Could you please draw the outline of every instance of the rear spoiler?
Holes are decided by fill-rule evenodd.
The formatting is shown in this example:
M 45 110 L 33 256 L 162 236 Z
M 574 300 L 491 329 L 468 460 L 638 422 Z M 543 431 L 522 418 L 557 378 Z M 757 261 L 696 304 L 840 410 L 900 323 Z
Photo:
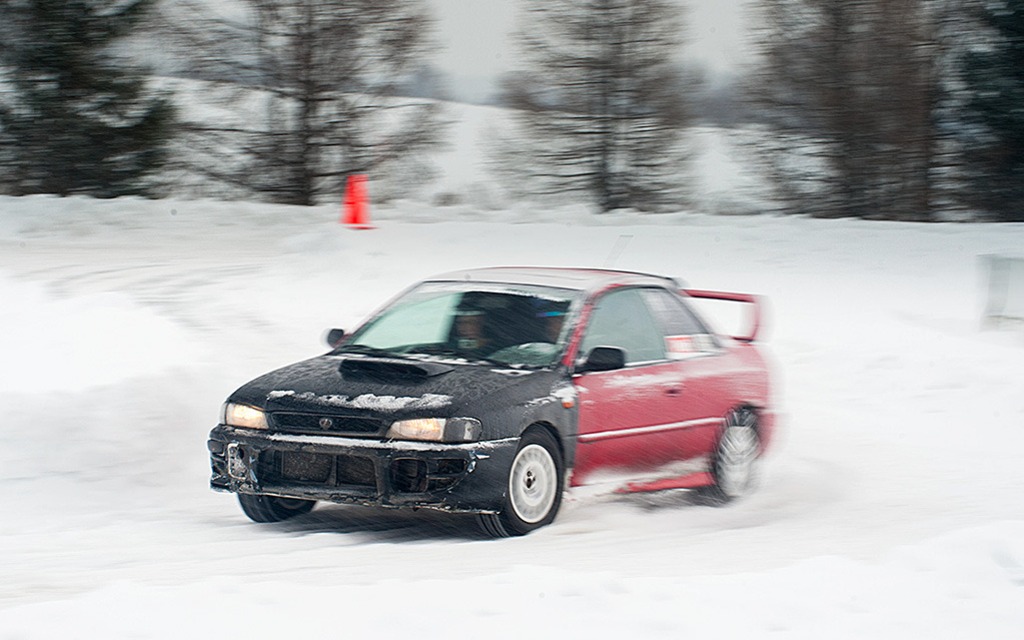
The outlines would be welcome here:
M 694 298 L 716 300 L 731 302 L 745 303 L 751 305 L 749 329 L 746 334 L 731 336 L 735 340 L 749 343 L 755 341 L 761 325 L 762 309 L 761 297 L 750 294 L 714 291 L 694 289 L 681 289 L 682 294 Z

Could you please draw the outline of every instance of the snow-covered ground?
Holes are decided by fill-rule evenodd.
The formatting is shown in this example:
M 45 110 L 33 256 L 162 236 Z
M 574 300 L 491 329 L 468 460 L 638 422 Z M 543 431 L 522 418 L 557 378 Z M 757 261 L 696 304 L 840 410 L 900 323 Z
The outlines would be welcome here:
M 404 203 L 372 210 L 375 231 L 352 231 L 339 224 L 337 207 L 295 208 L 245 203 L 0 197 L 0 640 L 40 638 L 336 637 L 863 638 L 1020 638 L 1024 633 L 1024 336 L 1017 330 L 981 330 L 983 284 L 978 255 L 1016 252 L 1024 241 L 1024 225 L 910 224 L 685 214 L 595 216 L 580 210 L 436 208 Z M 761 492 L 724 510 L 693 503 L 684 492 L 628 497 L 570 497 L 554 525 L 521 539 L 487 541 L 463 518 L 329 505 L 280 526 L 250 524 L 230 495 L 209 492 L 205 438 L 224 397 L 249 377 L 321 351 L 326 327 L 351 327 L 407 283 L 448 269 L 499 264 L 604 265 L 614 257 L 614 267 L 678 275 L 695 286 L 763 293 L 772 301 L 767 344 L 777 364 L 783 435 L 769 458 Z

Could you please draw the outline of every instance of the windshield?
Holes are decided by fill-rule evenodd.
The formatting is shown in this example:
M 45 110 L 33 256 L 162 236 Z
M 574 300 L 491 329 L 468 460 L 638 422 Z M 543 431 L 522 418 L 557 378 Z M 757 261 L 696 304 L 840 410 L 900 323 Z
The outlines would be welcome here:
M 482 360 L 513 367 L 546 367 L 556 363 L 565 343 L 569 329 L 566 320 L 579 291 L 547 287 L 466 282 L 462 283 L 424 283 L 400 298 L 354 333 L 337 352 L 400 356 L 432 356 L 451 359 Z

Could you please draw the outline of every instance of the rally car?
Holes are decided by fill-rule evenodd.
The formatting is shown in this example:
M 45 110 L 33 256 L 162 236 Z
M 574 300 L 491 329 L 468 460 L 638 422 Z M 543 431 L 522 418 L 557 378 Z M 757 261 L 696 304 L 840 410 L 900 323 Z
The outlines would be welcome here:
M 749 295 L 684 289 L 672 278 L 629 272 L 593 269 L 499 267 L 461 271 L 429 278 L 396 297 L 349 335 L 336 328 L 327 334 L 330 352 L 261 376 L 231 393 L 209 438 L 213 489 L 237 493 L 243 512 L 256 522 L 275 522 L 306 513 L 319 501 L 476 514 L 486 532 L 496 537 L 526 534 L 555 520 L 565 488 L 596 484 L 626 492 L 693 489 L 717 504 L 745 496 L 755 485 L 758 463 L 771 440 L 775 423 L 768 367 L 756 344 L 760 314 L 760 299 Z M 734 336 L 718 335 L 694 310 L 694 297 L 739 302 L 751 310 L 749 330 Z

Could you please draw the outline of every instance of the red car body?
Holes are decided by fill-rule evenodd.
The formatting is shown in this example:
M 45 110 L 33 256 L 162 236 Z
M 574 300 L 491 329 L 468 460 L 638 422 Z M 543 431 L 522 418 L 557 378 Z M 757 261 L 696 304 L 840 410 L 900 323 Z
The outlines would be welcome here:
M 675 488 L 695 488 L 713 484 L 715 478 L 701 461 L 710 458 L 730 410 L 743 405 L 757 409 L 761 452 L 767 449 L 775 430 L 776 415 L 771 399 L 770 376 L 767 361 L 755 343 L 761 326 L 762 304 L 759 298 L 748 294 L 678 288 L 676 292 L 682 299 L 695 298 L 750 304 L 749 330 L 741 336 L 716 335 L 720 348 L 682 358 L 609 371 L 572 375 L 572 381 L 580 399 L 576 459 L 569 483 L 574 487 L 598 482 L 601 471 L 614 470 L 611 481 L 628 480 L 616 488 L 620 491 L 648 491 Z M 613 281 L 593 290 L 563 363 L 570 367 L 578 356 L 578 346 L 595 302 L 615 288 L 634 285 L 629 277 L 617 283 Z M 698 471 L 686 471 L 685 461 L 697 461 Z M 674 464 L 685 471 L 677 475 L 671 472 Z

